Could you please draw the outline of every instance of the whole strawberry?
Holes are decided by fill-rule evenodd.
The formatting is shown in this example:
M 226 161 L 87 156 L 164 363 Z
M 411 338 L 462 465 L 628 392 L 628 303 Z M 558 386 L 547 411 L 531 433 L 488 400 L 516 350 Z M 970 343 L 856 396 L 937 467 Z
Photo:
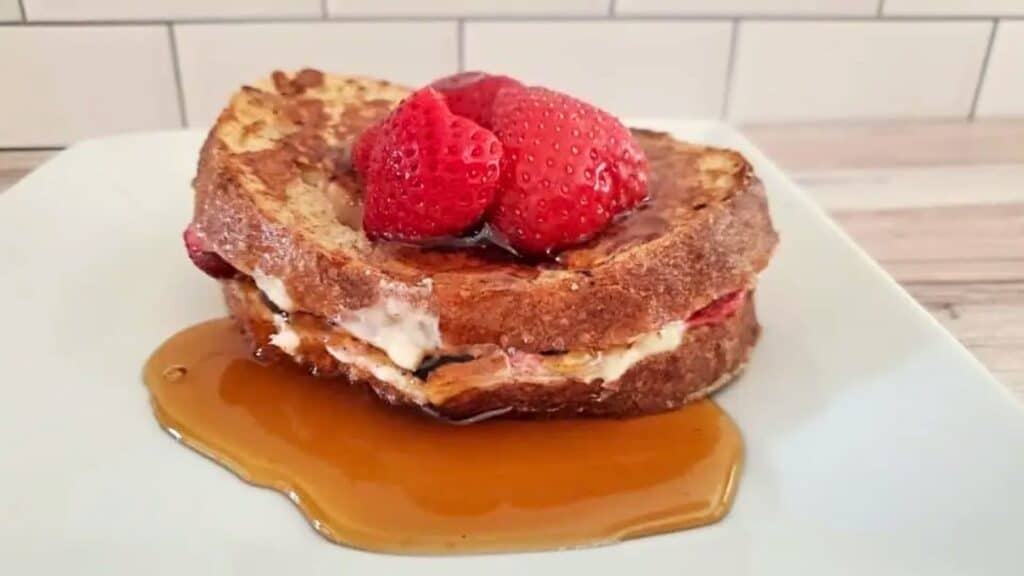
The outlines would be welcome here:
M 455 114 L 471 119 L 486 128 L 492 128 L 492 107 L 494 99 L 499 91 L 508 88 L 521 88 L 522 84 L 518 81 L 507 76 L 499 75 L 492 75 L 482 72 L 471 71 L 457 74 L 436 80 L 430 85 L 444 96 L 450 110 Z
M 606 227 L 614 216 L 634 207 L 647 197 L 647 159 L 629 131 L 613 116 L 593 106 L 561 93 L 537 87 L 500 90 L 495 98 L 492 110 L 493 131 L 504 146 L 501 191 L 490 218 L 491 223 L 517 251 L 534 254 L 551 253 L 590 239 Z
M 478 222 L 494 201 L 499 174 L 502 146 L 492 133 L 469 120 L 451 113 L 440 93 L 427 86 L 407 98 L 369 137 L 374 139 L 366 161 L 355 158 L 357 170 L 361 169 L 364 183 L 364 204 L 363 227 L 368 238 L 413 241 L 460 234 Z M 358 141 L 354 149 L 361 150 Z

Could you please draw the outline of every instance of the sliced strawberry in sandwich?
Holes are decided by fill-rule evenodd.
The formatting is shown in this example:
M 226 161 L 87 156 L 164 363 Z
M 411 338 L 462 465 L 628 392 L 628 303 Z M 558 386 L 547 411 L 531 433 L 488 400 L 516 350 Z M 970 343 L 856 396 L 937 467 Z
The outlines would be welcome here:
M 236 275 L 237 270 L 217 254 L 207 249 L 206 242 L 193 227 L 189 226 L 183 233 L 183 238 L 188 256 L 195 266 L 211 277 L 219 279 L 229 278 Z

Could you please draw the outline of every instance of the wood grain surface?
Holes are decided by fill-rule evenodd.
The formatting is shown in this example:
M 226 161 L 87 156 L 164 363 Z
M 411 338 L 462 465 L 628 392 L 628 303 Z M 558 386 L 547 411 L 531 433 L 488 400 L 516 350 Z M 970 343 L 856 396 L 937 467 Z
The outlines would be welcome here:
M 823 205 L 855 240 L 859 243 L 1023 401 L 1024 397 L 1024 120 L 969 122 L 932 122 L 822 125 L 771 125 L 743 127 L 744 132 Z M 56 152 L 52 151 L 0 151 L 0 191 L 4 190 Z
M 747 126 L 742 130 L 833 215 L 843 228 L 1020 398 L 1024 401 L 1024 120 L 967 123 L 929 122 L 892 124 Z

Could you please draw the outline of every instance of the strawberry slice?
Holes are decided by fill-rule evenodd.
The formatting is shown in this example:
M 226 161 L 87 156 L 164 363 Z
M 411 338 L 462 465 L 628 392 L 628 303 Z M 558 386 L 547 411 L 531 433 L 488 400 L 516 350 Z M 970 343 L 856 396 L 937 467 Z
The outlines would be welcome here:
M 693 314 L 687 320 L 687 324 L 690 328 L 704 325 L 715 324 L 730 316 L 740 309 L 745 301 L 746 297 L 746 292 L 742 290 L 738 290 L 727 294 L 715 300 L 711 303 Z
M 477 223 L 494 201 L 499 175 L 502 145 L 492 133 L 470 120 L 453 114 L 448 108 L 442 95 L 428 86 L 414 93 L 399 106 L 369 138 L 376 140 L 361 144 L 371 148 L 364 162 L 362 150 L 356 158 L 357 171 L 363 164 L 364 200 L 363 228 L 369 238 L 411 241 L 458 235 Z
M 195 266 L 211 277 L 219 279 L 231 278 L 237 273 L 236 269 L 214 252 L 206 249 L 206 242 L 196 231 L 193 227 L 189 226 L 183 233 L 183 238 L 188 256 Z
M 493 131 L 504 147 L 501 190 L 490 221 L 516 251 L 532 254 L 551 253 L 588 240 L 605 228 L 614 216 L 637 205 L 647 197 L 647 159 L 629 131 L 613 116 L 593 106 L 561 93 L 537 87 L 503 89 L 497 93 L 493 105 Z
M 498 92 L 506 88 L 522 88 L 522 83 L 510 77 L 501 75 L 491 75 L 483 72 L 471 71 L 453 75 L 436 80 L 429 85 L 444 96 L 450 110 L 455 114 L 472 120 L 486 128 L 492 128 L 492 108 L 493 102 Z

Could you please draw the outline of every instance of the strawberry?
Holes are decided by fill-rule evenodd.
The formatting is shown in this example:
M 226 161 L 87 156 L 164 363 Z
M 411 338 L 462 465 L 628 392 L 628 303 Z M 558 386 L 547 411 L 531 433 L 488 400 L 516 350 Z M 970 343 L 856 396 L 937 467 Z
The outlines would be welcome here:
M 206 249 L 206 241 L 190 226 L 184 230 L 183 237 L 188 256 L 195 266 L 208 275 L 214 278 L 220 279 L 233 277 L 237 272 L 234 268 L 216 253 Z
M 491 128 L 492 106 L 495 97 L 499 91 L 509 87 L 518 88 L 523 87 L 520 82 L 507 76 L 495 75 L 475 71 L 456 74 L 436 80 L 430 85 L 444 96 L 450 110 L 455 114 L 474 121 L 486 128 Z
M 494 201 L 503 147 L 492 133 L 469 120 L 451 113 L 440 93 L 428 87 L 413 93 L 381 124 L 364 170 L 364 204 L 363 229 L 370 238 L 413 241 L 460 234 L 478 222 Z
M 381 123 L 370 125 L 359 135 L 352 146 L 351 155 L 351 159 L 352 165 L 358 173 L 365 174 L 369 164 L 370 156 L 380 133 Z
M 516 251 L 533 254 L 550 253 L 585 241 L 604 229 L 615 215 L 632 208 L 645 199 L 647 194 L 647 159 L 629 131 L 610 114 L 564 94 L 538 87 L 504 89 L 498 93 L 493 104 L 493 131 L 504 146 L 501 191 L 491 216 L 491 223 Z
M 708 305 L 694 313 L 687 320 L 688 327 L 694 327 L 716 323 L 730 316 L 738 310 L 744 303 L 746 296 L 745 291 L 740 290 L 725 295 L 717 299 Z

